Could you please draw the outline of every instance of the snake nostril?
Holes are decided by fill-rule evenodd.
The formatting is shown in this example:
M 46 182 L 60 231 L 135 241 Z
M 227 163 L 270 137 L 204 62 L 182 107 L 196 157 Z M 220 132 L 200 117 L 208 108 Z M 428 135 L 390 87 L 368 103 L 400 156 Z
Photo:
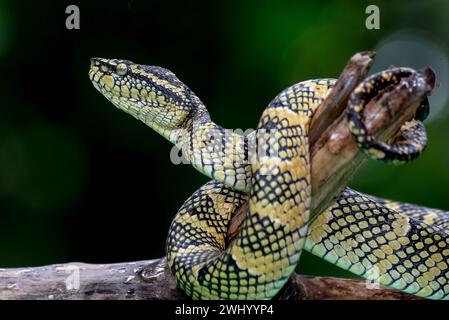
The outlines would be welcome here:
M 99 58 L 90 58 L 90 67 L 97 66 L 100 64 L 99 60 L 97 59 Z

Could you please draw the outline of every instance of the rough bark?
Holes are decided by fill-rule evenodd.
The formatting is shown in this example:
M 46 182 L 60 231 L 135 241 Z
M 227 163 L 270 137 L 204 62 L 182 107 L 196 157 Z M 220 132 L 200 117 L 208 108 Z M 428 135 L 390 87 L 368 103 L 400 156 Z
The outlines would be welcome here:
M 188 299 L 177 287 L 166 265 L 166 260 L 162 258 L 157 260 L 97 265 L 73 263 L 30 268 L 0 269 L 0 299 Z M 374 52 L 362 52 L 353 56 L 344 69 L 335 87 L 320 107 L 313 119 L 310 132 L 312 175 L 312 218 L 331 205 L 334 199 L 345 186 L 352 175 L 366 159 L 354 143 L 348 130 L 344 111 L 349 97 L 354 88 L 365 78 L 373 62 Z M 412 118 L 421 102 L 433 90 L 435 80 L 433 72 L 428 68 L 403 80 L 398 85 L 390 87 L 378 94 L 368 105 L 364 113 L 365 123 L 369 133 L 374 134 L 384 141 L 394 138 L 404 122 Z M 382 286 L 366 285 L 366 281 L 302 276 L 295 274 L 277 298 L 282 299 L 417 299 L 414 297 Z M 239 231 L 246 212 L 245 205 L 233 217 L 228 232 L 228 242 L 232 240 Z M 79 275 L 80 288 L 76 286 Z
M 167 266 L 165 258 L 152 260 L 111 264 L 94 264 L 76 263 L 60 264 L 31 268 L 0 269 L 0 299 L 44 300 L 102 300 L 106 299 L 137 300 L 184 300 L 189 299 L 181 290 L 177 289 L 176 284 Z M 408 300 L 417 298 L 386 287 L 369 284 L 361 280 L 350 280 L 325 277 L 314 277 L 302 276 L 295 274 L 287 285 L 277 297 L 279 299 L 360 299 L 370 300 L 385 299 L 404 299 Z M 76 279 L 79 275 L 79 288 Z

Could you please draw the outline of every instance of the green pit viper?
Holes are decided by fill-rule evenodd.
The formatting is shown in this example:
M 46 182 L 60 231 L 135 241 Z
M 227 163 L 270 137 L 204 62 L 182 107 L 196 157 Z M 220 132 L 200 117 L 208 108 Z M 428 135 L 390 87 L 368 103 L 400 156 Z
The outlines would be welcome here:
M 381 199 L 346 188 L 336 199 L 333 205 L 310 221 L 311 185 L 308 135 L 309 123 L 314 112 L 336 83 L 334 79 L 309 80 L 294 85 L 281 92 L 265 109 L 255 132 L 246 136 L 226 130 L 212 121 L 206 108 L 197 96 L 169 70 L 154 66 L 139 65 L 127 60 L 92 58 L 89 76 L 94 86 L 115 106 L 145 123 L 177 146 L 196 169 L 213 179 L 195 192 L 180 208 L 170 227 L 167 243 L 167 260 L 178 286 L 194 299 L 270 299 L 276 295 L 294 271 L 303 249 L 355 274 L 414 295 L 435 299 L 449 299 L 449 212 Z M 407 162 L 417 157 L 426 145 L 426 133 L 419 117 L 403 125 L 401 139 L 392 145 L 379 142 L 369 136 L 361 118 L 364 105 L 379 90 L 398 81 L 413 71 L 405 68 L 396 68 L 373 75 L 361 83 L 352 94 L 347 107 L 347 116 L 349 128 L 358 146 L 371 157 L 390 162 Z M 241 230 L 232 243 L 227 243 L 226 236 L 229 222 L 234 212 L 248 201 L 250 205 Z

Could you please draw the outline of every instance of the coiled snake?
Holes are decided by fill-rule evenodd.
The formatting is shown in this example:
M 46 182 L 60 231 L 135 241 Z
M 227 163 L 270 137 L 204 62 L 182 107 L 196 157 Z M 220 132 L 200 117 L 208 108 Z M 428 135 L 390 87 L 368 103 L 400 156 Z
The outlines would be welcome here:
M 335 83 L 333 79 L 308 80 L 294 85 L 281 92 L 265 109 L 255 133 L 245 136 L 230 132 L 212 122 L 206 108 L 195 94 L 170 71 L 159 67 L 141 65 L 125 60 L 92 58 L 89 76 L 95 87 L 117 107 L 139 119 L 178 146 L 196 169 L 213 179 L 195 192 L 180 208 L 170 227 L 167 243 L 168 262 L 179 286 L 193 299 L 269 299 L 276 295 L 294 271 L 303 248 L 318 256 L 362 277 L 372 278 L 374 274 L 381 283 L 415 295 L 436 299 L 449 299 L 449 237 L 447 229 L 449 218 L 448 212 L 375 198 L 347 188 L 341 193 L 333 205 L 309 222 L 311 198 L 308 134 L 309 122 L 315 110 L 327 95 Z M 357 144 L 371 157 L 392 162 L 407 162 L 421 153 L 426 143 L 424 128 L 418 117 L 403 126 L 400 140 L 392 146 L 379 142 L 368 136 L 360 116 L 365 104 L 377 89 L 396 83 L 402 77 L 410 73 L 410 69 L 398 68 L 371 76 L 356 88 L 351 97 L 348 107 L 348 124 Z M 249 208 L 241 231 L 231 243 L 227 243 L 226 234 L 231 215 L 248 200 Z

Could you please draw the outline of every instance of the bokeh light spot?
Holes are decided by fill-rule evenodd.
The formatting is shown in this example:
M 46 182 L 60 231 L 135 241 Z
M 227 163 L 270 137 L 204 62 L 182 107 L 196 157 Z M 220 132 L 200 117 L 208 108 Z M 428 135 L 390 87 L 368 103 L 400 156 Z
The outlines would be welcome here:
M 441 112 L 448 101 L 449 73 L 449 67 L 447 53 L 444 52 L 439 44 L 437 39 L 431 39 L 431 37 L 419 32 L 410 30 L 401 30 L 387 37 L 380 42 L 376 49 L 376 62 L 373 68 L 373 72 L 377 72 L 393 65 L 398 66 L 405 66 L 420 69 L 429 65 L 435 71 L 439 88 L 432 95 L 429 99 L 431 110 L 429 120 L 433 119 L 446 113 Z

